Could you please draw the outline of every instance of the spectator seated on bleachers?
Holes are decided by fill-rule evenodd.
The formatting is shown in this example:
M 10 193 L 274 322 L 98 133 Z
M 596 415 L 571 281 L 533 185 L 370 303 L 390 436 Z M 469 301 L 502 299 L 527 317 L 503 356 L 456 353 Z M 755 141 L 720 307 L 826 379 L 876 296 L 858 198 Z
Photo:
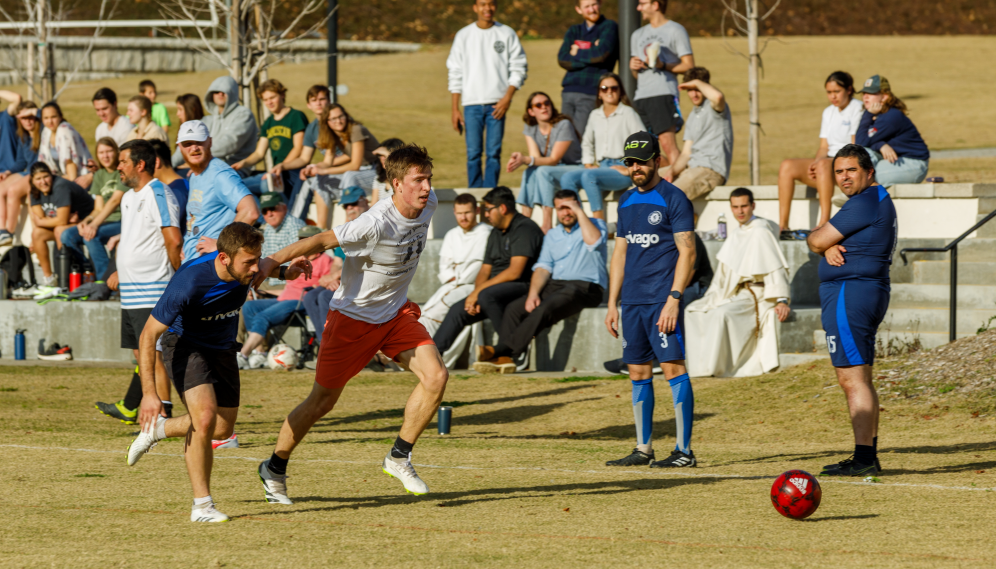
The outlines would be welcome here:
M 866 80 L 860 91 L 865 109 L 855 136 L 855 143 L 866 148 L 872 159 L 877 183 L 886 187 L 896 184 L 920 183 L 925 179 L 928 169 L 930 155 L 926 144 L 915 126 L 907 116 L 908 111 L 904 102 L 894 95 L 886 78 L 876 75 Z
M 143 95 L 136 95 L 130 99 L 127 108 L 127 113 L 128 119 L 134 126 L 128 136 L 128 140 L 155 140 L 168 141 L 167 135 L 163 129 L 152 120 L 152 101 Z
M 259 135 L 259 129 L 254 116 L 250 109 L 239 103 L 239 84 L 229 75 L 224 75 L 214 80 L 209 87 L 204 100 L 204 107 L 208 114 L 200 119 L 190 116 L 186 117 L 186 121 L 201 120 L 208 128 L 212 144 L 211 149 L 212 155 L 230 165 L 237 163 L 252 154 L 255 149 Z M 254 175 L 252 171 L 247 168 L 238 172 L 243 177 Z
M 515 200 L 510 188 L 500 186 L 491 190 L 482 198 L 484 215 L 493 227 L 488 239 L 482 264 L 474 283 L 474 288 L 463 302 L 458 302 L 451 307 L 433 338 L 440 353 L 444 353 L 452 347 L 460 333 L 467 326 L 489 318 L 496 328 L 502 321 L 505 309 L 509 303 L 527 293 L 534 264 L 539 256 L 544 234 L 535 222 L 515 211 Z
M 266 358 L 265 353 L 254 353 L 255 348 L 262 344 L 268 331 L 272 328 L 282 324 L 295 312 L 305 312 L 301 301 L 308 288 L 319 286 L 320 280 L 332 271 L 333 259 L 322 252 L 307 257 L 312 264 L 312 274 L 310 278 L 302 276 L 295 280 L 287 282 L 283 290 L 276 299 L 266 299 L 247 301 L 242 308 L 246 326 L 249 333 L 240 351 L 237 355 L 239 369 L 262 368 L 265 364 Z M 317 233 L 315 226 L 306 226 L 297 233 L 300 239 L 307 238 Z
M 436 332 L 452 306 L 462 303 L 474 289 L 474 284 L 482 265 L 486 246 L 492 227 L 478 221 L 479 210 L 476 198 L 470 194 L 461 194 L 455 198 L 453 209 L 458 226 L 446 232 L 439 254 L 439 270 L 438 277 L 441 285 L 421 308 L 422 314 L 419 320 L 431 335 Z M 444 364 L 451 369 L 463 353 L 472 334 L 472 326 L 468 326 L 461 331 L 448 350 L 442 353 Z
M 682 151 L 674 164 L 664 169 L 661 176 L 683 191 L 689 199 L 693 200 L 710 192 L 716 187 L 725 183 L 731 166 L 733 145 L 733 130 L 730 112 L 723 93 L 710 84 L 710 73 L 706 68 L 695 67 L 684 73 L 684 82 L 678 87 L 687 93 L 694 106 L 687 119 Z
M 16 105 L 11 104 L 5 112 L 0 113 L 0 136 L 7 137 L 4 133 L 13 134 L 13 140 L 8 140 L 8 145 L 12 150 L 5 165 L 0 166 L 0 246 L 10 245 L 13 241 L 19 219 L 21 204 L 30 191 L 29 180 L 29 167 L 36 162 L 41 135 L 41 123 L 36 104 L 30 101 L 22 101 Z M 21 98 L 16 93 L 0 92 L 0 98 Z M 12 108 L 15 114 L 9 114 Z
M 543 92 L 535 92 L 527 100 L 526 111 L 523 118 L 526 125 L 524 131 L 528 153 L 513 152 L 506 166 L 508 173 L 522 166 L 527 166 L 522 176 L 520 193 L 516 202 L 522 206 L 522 215 L 531 218 L 534 205 L 541 205 L 543 209 L 541 228 L 546 234 L 553 226 L 553 196 L 560 187 L 560 178 L 570 171 L 580 170 L 581 150 L 577 132 L 570 118 L 558 112 L 551 98 Z
M 758 375 L 771 371 L 779 366 L 778 330 L 775 320 L 784 322 L 790 313 L 789 298 L 788 263 L 781 250 L 777 225 L 773 222 L 753 215 L 755 207 L 752 191 L 740 187 L 731 193 L 730 202 L 733 215 L 738 223 L 732 224 L 730 234 L 716 257 L 719 263 L 710 286 L 702 298 L 685 307 L 685 331 L 688 374 L 693 377 L 737 377 Z
M 178 96 L 176 100 L 176 112 L 179 126 L 186 122 L 195 120 L 203 122 L 205 114 L 200 98 L 194 94 L 189 93 Z M 177 142 L 171 160 L 173 168 L 185 171 L 189 170 L 189 166 L 185 164 L 181 149 L 179 142 Z M 179 137 L 179 127 L 177 130 L 177 140 Z
M 511 373 L 528 368 L 528 349 L 534 337 L 541 331 L 588 308 L 593 308 L 601 304 L 608 281 L 607 258 L 607 227 L 603 220 L 587 217 L 575 192 L 561 189 L 553 198 L 560 224 L 545 235 L 540 255 L 534 266 L 528 293 L 510 302 L 505 309 L 503 319 L 497 327 L 499 339 L 495 346 L 483 346 L 478 349 L 478 361 L 472 365 L 480 373 Z
M 42 287 L 54 288 L 57 284 L 48 250 L 47 241 L 55 241 L 61 249 L 60 238 L 62 232 L 89 216 L 94 211 L 94 201 L 85 189 L 66 179 L 55 175 L 45 162 L 37 162 L 30 169 L 30 209 L 33 227 L 31 248 L 37 257 L 44 275 L 38 280 L 40 293 Z
M 121 233 L 121 215 L 119 205 L 124 194 L 128 189 L 122 182 L 118 171 L 119 155 L 118 146 L 112 138 L 106 137 L 98 141 L 96 149 L 98 168 L 93 174 L 89 191 L 94 201 L 94 210 L 76 224 L 63 230 L 60 237 L 63 247 L 73 255 L 75 261 L 82 266 L 85 262 L 82 248 L 84 244 L 89 253 L 95 275 L 102 275 L 106 272 L 109 261 L 106 246 L 111 238 Z
M 861 101 L 853 98 L 854 92 L 853 79 L 849 73 L 835 70 L 825 81 L 825 90 L 830 103 L 823 111 L 819 137 L 819 146 L 814 159 L 786 159 L 781 163 L 778 180 L 779 194 L 779 225 L 781 231 L 788 231 L 791 207 L 796 181 L 817 189 L 820 207 L 819 220 L 816 227 L 824 225 L 830 218 L 831 204 L 835 183 L 832 167 L 832 158 L 845 145 L 854 143 L 855 135 L 864 109 Z
M 90 153 L 81 136 L 71 124 L 63 118 L 61 107 L 55 102 L 49 102 L 42 106 L 41 117 L 44 128 L 41 135 L 38 160 L 46 164 L 53 175 L 58 176 L 70 181 L 75 181 L 79 176 L 88 174 L 87 163 L 92 160 Z
M 584 190 L 594 217 L 605 220 L 602 192 L 623 190 L 633 186 L 622 160 L 625 141 L 630 134 L 647 130 L 638 114 L 630 105 L 620 78 L 615 74 L 609 73 L 602 76 L 599 82 L 598 106 L 591 112 L 582 140 L 582 161 L 585 169 L 568 172 L 561 177 L 560 186 L 564 189 L 570 189 L 580 194 L 580 190 Z

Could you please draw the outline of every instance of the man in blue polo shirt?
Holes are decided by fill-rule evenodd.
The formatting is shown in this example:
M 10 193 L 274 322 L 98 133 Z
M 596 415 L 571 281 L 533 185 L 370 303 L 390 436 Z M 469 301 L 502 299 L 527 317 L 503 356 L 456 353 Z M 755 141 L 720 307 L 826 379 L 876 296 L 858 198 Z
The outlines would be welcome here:
M 654 468 L 692 467 L 697 463 L 690 447 L 694 399 L 684 360 L 683 293 L 693 271 L 696 256 L 693 207 L 682 191 L 659 176 L 658 171 L 662 162 L 657 137 L 645 132 L 638 132 L 626 138 L 624 160 L 635 187 L 625 192 L 619 200 L 616 242 L 610 269 L 610 285 L 606 326 L 612 337 L 618 337 L 620 316 L 617 305 L 621 300 L 623 329 L 623 362 L 627 364 L 633 387 L 633 405 L 638 444 L 631 454 L 621 459 L 607 462 L 607 466 L 633 466 L 650 464 Z M 667 459 L 655 462 L 651 443 L 654 402 L 652 363 L 658 360 L 671 387 L 676 419 L 676 448 Z
M 478 349 L 478 361 L 472 365 L 480 373 L 510 373 L 528 368 L 528 348 L 533 338 L 542 330 L 587 308 L 594 308 L 601 303 L 608 278 L 606 266 L 607 254 L 607 229 L 604 220 L 586 217 L 576 193 L 571 190 L 560 190 L 554 196 L 554 204 L 560 224 L 545 235 L 539 258 L 535 263 L 527 295 L 509 303 L 499 326 L 499 342 L 494 346 L 483 346 Z
M 875 183 L 875 171 L 868 153 L 860 145 L 848 144 L 835 155 L 833 166 L 836 182 L 849 199 L 829 222 L 808 237 L 809 249 L 823 257 L 819 266 L 822 320 L 829 352 L 840 384 L 846 393 L 855 439 L 855 450 L 852 457 L 823 468 L 821 475 L 864 476 L 877 474 L 881 469 L 877 457 L 877 440 L 879 416 L 879 399 L 871 378 L 877 330 L 886 313 L 890 298 L 890 267 L 897 240 L 897 217 L 894 205 L 885 188 Z

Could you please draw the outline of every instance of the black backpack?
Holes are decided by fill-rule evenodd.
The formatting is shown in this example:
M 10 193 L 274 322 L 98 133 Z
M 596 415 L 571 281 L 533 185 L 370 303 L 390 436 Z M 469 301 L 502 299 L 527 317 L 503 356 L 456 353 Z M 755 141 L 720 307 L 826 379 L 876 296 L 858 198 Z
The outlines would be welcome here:
M 30 259 L 30 250 L 25 246 L 14 246 L 4 253 L 0 261 L 0 267 L 6 276 L 8 290 L 12 289 L 23 279 L 22 272 Z

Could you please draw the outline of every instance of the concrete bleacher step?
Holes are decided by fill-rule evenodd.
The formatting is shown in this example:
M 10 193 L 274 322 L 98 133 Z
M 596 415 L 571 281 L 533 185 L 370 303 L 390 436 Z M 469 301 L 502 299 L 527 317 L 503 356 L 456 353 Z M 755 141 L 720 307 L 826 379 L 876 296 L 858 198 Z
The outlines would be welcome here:
M 996 262 L 988 262 L 972 261 L 966 262 L 959 259 L 958 266 L 958 284 L 977 285 L 990 285 L 996 282 Z M 950 261 L 918 261 L 913 264 L 913 284 L 950 284 Z
M 880 331 L 889 330 L 896 332 L 918 331 L 922 333 L 948 333 L 950 311 L 946 308 L 890 308 L 883 322 L 880 327 Z M 996 315 L 996 305 L 988 309 L 957 309 L 957 324 L 956 333 L 961 334 L 973 334 L 992 316 Z
M 891 285 L 890 309 L 911 308 L 948 308 L 950 300 L 950 286 L 946 284 L 915 284 L 900 283 Z M 996 309 L 996 284 L 978 285 L 959 284 L 957 291 L 957 308 L 975 310 Z

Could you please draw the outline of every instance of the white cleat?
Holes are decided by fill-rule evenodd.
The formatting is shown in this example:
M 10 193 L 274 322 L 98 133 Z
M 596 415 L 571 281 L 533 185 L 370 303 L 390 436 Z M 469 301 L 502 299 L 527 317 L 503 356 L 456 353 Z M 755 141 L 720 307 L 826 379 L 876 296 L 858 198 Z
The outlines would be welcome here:
M 166 421 L 165 417 L 159 416 L 155 425 L 150 432 L 141 431 L 128 448 L 127 464 L 131 466 L 138 462 L 141 457 L 155 447 L 158 441 L 155 434 L 161 424 Z
M 258 474 L 265 490 L 265 500 L 269 503 L 276 503 L 288 505 L 294 504 L 287 495 L 287 490 L 286 483 L 287 475 L 281 476 L 272 473 L 268 468 L 269 460 L 262 461 L 258 468 Z
M 239 448 L 239 444 L 238 442 L 237 435 L 233 433 L 233 435 L 227 439 L 219 440 L 212 440 L 212 445 L 213 449 Z
M 382 467 L 383 472 L 391 476 L 400 480 L 403 484 L 407 492 L 416 495 L 426 495 L 429 491 L 427 485 L 420 479 L 410 461 L 411 453 L 407 458 L 401 459 L 393 458 L 389 453 L 385 458 Z
M 210 523 L 227 522 L 231 519 L 225 514 L 217 510 L 213 501 L 203 505 L 193 505 L 191 512 L 191 522 L 208 522 Z

